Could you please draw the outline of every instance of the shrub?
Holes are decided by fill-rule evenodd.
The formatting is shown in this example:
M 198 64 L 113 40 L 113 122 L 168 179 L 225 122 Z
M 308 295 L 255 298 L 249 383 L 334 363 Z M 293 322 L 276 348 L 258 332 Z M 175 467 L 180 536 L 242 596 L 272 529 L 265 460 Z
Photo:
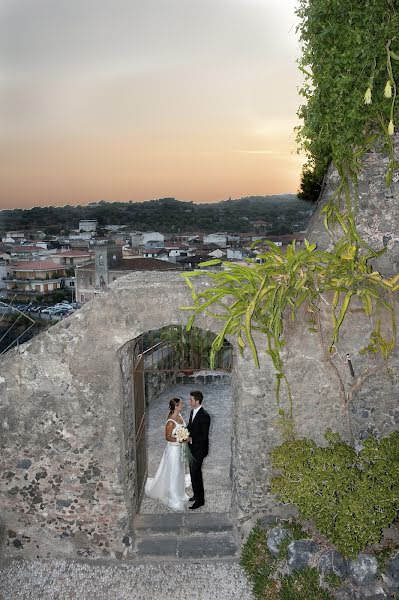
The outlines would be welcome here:
M 270 576 L 274 569 L 275 563 L 274 558 L 268 549 L 266 543 L 266 531 L 260 525 L 256 525 L 251 532 L 246 542 L 243 546 L 240 563 L 249 576 L 253 584 L 253 591 L 255 598 L 260 600 L 267 597 L 266 593 L 272 583 Z
M 280 474 L 272 479 L 272 490 L 285 503 L 295 504 L 299 509 L 303 517 L 312 519 L 319 530 L 345 555 L 354 556 L 367 545 L 380 541 L 383 528 L 387 527 L 396 519 L 399 509 L 399 432 L 394 432 L 380 441 L 373 437 L 368 439 L 359 453 L 340 439 L 339 435 L 326 431 L 326 438 L 329 443 L 327 447 L 318 447 L 313 440 L 305 439 L 286 442 L 274 450 L 272 454 L 273 467 L 279 469 Z
M 295 572 L 291 575 L 286 576 L 281 579 L 281 587 L 278 595 L 279 600 L 333 600 L 331 595 L 325 590 L 320 587 L 319 582 L 319 575 L 316 569 L 308 567 L 300 571 Z

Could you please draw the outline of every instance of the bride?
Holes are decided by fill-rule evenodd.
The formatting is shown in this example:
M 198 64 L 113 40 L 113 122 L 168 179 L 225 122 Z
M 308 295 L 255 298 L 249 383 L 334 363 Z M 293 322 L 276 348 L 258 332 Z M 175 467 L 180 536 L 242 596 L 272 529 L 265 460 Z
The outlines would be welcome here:
M 175 440 L 174 435 L 178 428 L 187 426 L 180 413 L 183 407 L 183 401 L 179 398 L 174 397 L 169 402 L 169 413 L 165 429 L 165 436 L 167 444 L 157 471 L 154 478 L 148 478 L 145 487 L 145 494 L 151 498 L 159 500 L 169 507 L 176 511 L 183 511 L 185 503 L 189 501 L 189 496 L 185 494 L 185 487 L 191 486 L 190 475 L 185 475 L 185 460 L 181 453 L 181 444 Z

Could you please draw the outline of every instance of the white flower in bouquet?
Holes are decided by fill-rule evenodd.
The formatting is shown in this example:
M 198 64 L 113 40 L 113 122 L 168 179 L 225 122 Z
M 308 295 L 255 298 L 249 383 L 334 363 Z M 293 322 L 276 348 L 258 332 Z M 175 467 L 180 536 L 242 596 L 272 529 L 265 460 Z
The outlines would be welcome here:
M 187 428 L 185 427 L 179 427 L 173 434 L 177 441 L 177 442 L 182 443 L 188 440 L 189 436 L 189 432 Z

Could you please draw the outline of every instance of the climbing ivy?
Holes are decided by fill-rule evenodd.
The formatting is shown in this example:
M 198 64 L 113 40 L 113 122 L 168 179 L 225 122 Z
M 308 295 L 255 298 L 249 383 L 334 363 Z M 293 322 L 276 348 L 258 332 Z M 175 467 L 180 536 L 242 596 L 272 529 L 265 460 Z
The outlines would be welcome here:
M 390 184 L 395 163 L 393 153 L 392 139 L 397 123 L 397 83 L 399 75 L 399 5 L 397 0 L 365 0 L 359 3 L 348 0 L 299 0 L 297 11 L 302 49 L 299 67 L 305 77 L 301 92 L 305 100 L 298 113 L 303 123 L 297 130 L 299 147 L 309 157 L 303 171 L 320 174 L 332 160 L 341 178 L 341 185 L 326 208 L 326 221 L 332 223 L 341 209 L 341 200 L 344 196 L 350 209 L 349 183 L 356 183 L 361 166 L 361 158 L 370 147 L 380 141 L 390 157 L 386 183 Z

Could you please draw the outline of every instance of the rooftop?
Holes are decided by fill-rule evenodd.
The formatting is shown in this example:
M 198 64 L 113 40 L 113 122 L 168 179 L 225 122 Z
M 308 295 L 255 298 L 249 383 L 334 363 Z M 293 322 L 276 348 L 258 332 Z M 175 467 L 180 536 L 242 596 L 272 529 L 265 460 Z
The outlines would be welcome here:
M 24 262 L 19 262 L 11 264 L 11 269 L 15 271 L 46 271 L 53 270 L 55 271 L 60 270 L 64 270 L 64 267 L 60 265 L 57 265 L 49 261 L 22 261 Z
M 141 270 L 143 271 L 148 270 L 152 271 L 161 270 L 180 270 L 180 267 L 174 263 L 171 263 L 153 258 L 147 258 L 140 257 L 136 258 L 124 259 L 116 266 L 109 270 L 113 272 L 118 271 L 136 271 Z M 95 271 L 95 266 L 94 261 L 79 267 L 79 272 L 86 270 Z
M 71 257 L 90 256 L 94 253 L 88 251 L 70 250 L 61 251 L 57 251 L 55 254 L 56 256 Z
M 35 246 L 29 245 L 20 245 L 22 246 L 18 246 L 12 247 L 10 251 L 13 253 L 22 253 L 27 252 L 27 253 L 40 251 L 41 252 L 46 251 L 46 249 L 42 247 Z

